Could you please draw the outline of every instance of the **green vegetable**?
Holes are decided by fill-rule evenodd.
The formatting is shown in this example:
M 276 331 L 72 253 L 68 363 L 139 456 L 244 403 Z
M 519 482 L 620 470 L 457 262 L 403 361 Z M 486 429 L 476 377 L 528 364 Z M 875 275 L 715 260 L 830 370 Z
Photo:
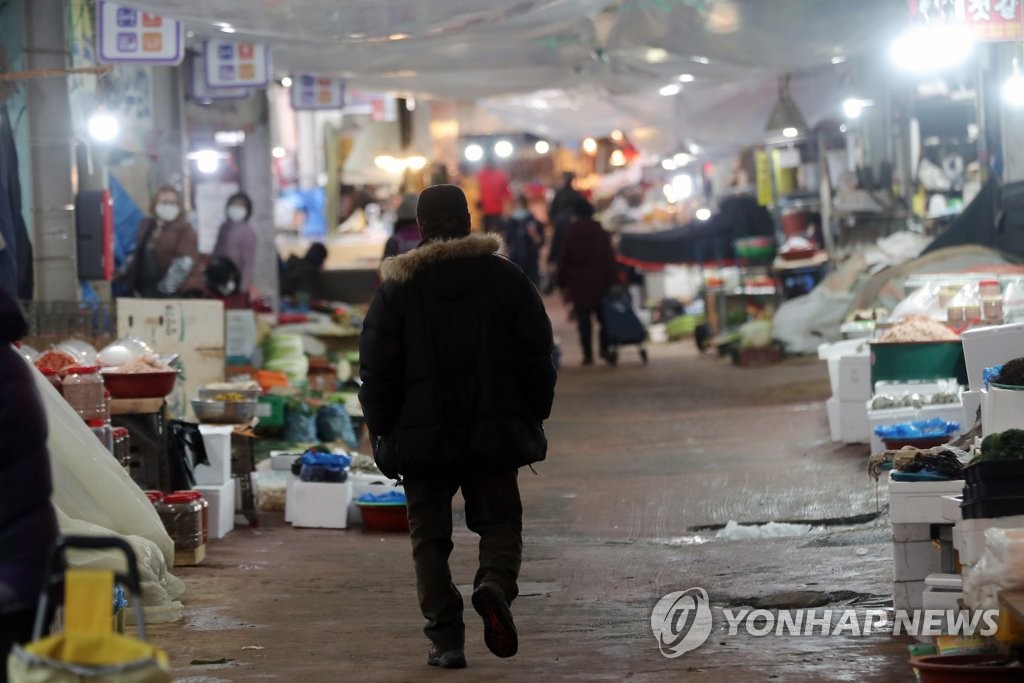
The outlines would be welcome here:
M 981 445 L 981 454 L 977 460 L 995 460 L 1018 459 L 1024 458 L 1024 430 L 1018 429 L 1011 429 L 1000 433 L 992 434 L 985 438 Z

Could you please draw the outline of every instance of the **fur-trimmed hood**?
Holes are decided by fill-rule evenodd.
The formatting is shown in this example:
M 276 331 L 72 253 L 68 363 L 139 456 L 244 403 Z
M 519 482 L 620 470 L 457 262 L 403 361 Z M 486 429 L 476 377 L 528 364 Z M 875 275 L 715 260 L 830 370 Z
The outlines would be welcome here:
M 471 234 L 462 238 L 427 242 L 407 253 L 385 259 L 381 266 L 381 281 L 409 282 L 418 270 L 425 266 L 452 259 L 479 257 L 500 252 L 504 245 L 501 238 L 494 234 Z

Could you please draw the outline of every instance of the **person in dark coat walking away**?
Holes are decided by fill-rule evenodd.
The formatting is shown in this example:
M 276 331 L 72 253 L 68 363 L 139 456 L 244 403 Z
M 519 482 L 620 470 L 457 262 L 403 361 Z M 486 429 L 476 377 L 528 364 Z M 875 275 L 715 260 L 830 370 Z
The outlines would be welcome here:
M 548 210 L 548 220 L 553 232 L 548 257 L 549 268 L 554 269 L 560 260 L 566 230 L 573 219 L 577 203 L 586 199 L 573 186 L 575 175 L 571 172 L 564 172 L 563 177 L 563 184 L 555 193 Z M 554 279 L 551 282 L 553 288 Z
M 35 609 L 43 583 L 48 553 L 58 535 L 56 516 L 50 501 L 52 482 L 47 447 L 47 419 L 30 367 L 12 344 L 27 332 L 28 325 L 17 302 L 9 292 L 0 287 L 0 387 L 0 443 L 4 443 L 0 455 L 0 682 L 6 681 L 6 659 L 13 645 L 26 643 L 31 637 Z
M 502 240 L 494 234 L 470 234 L 470 217 L 465 194 L 454 185 L 437 185 L 422 191 L 416 208 L 424 245 L 382 264 L 382 282 L 365 319 L 360 345 L 362 387 L 359 396 L 373 441 L 375 459 L 385 476 L 404 478 L 419 603 L 427 623 L 424 630 L 430 642 L 427 664 L 448 668 L 465 667 L 463 600 L 451 577 L 448 561 L 452 549 L 452 497 L 462 488 L 467 526 L 479 536 L 479 568 L 473 582 L 472 605 L 483 618 L 485 644 L 498 657 L 512 657 L 518 650 L 518 637 L 509 607 L 516 595 L 522 552 L 522 510 L 517 477 L 518 469 L 545 459 L 547 443 L 542 424 L 551 412 L 556 374 L 552 360 L 553 342 L 551 325 L 538 292 L 519 268 L 498 254 Z
M 404 194 L 398 207 L 392 236 L 386 242 L 383 256 L 386 258 L 403 254 L 417 247 L 422 240 L 416 218 L 416 207 L 418 199 L 417 195 L 413 193 Z
M 249 223 L 252 213 L 252 203 L 250 197 L 242 191 L 229 197 L 226 207 L 226 221 L 220 226 L 212 257 L 228 259 L 235 265 L 240 275 L 238 290 L 244 296 L 254 300 L 259 298 L 259 293 L 253 285 L 253 275 L 255 267 L 257 244 L 257 235 Z
M 616 281 L 617 265 L 610 236 L 598 222 L 593 219 L 594 207 L 581 196 L 574 205 L 574 218 L 567 228 L 562 252 L 558 267 L 558 282 L 573 310 L 578 326 L 584 365 L 593 365 L 593 335 L 592 318 L 597 317 L 600 325 L 600 308 L 603 298 Z M 599 335 L 600 356 L 608 361 L 608 343 L 602 328 Z
M 516 201 L 516 206 L 509 218 L 505 222 L 505 235 L 507 251 L 510 259 L 520 267 L 534 285 L 538 287 L 540 274 L 539 269 L 539 261 L 540 251 L 544 243 L 544 236 L 542 226 L 530 211 L 525 196 L 519 196 Z

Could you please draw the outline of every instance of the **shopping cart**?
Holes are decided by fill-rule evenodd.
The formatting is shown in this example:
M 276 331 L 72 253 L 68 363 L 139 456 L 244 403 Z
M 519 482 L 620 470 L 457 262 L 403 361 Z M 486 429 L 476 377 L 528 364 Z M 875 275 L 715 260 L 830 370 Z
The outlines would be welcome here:
M 9 683 L 171 683 L 167 654 L 145 642 L 146 636 L 138 568 L 134 552 L 128 543 L 118 538 L 92 537 L 67 537 L 59 540 L 52 551 L 36 614 L 32 642 L 12 650 L 7 662 Z M 66 566 L 68 549 L 79 550 L 121 550 L 127 558 L 127 575 L 107 570 L 70 569 Z M 112 604 L 115 582 L 128 588 L 136 619 L 138 639 L 115 633 Z M 43 633 L 54 620 L 57 600 L 53 597 L 63 594 L 63 632 L 43 637 Z

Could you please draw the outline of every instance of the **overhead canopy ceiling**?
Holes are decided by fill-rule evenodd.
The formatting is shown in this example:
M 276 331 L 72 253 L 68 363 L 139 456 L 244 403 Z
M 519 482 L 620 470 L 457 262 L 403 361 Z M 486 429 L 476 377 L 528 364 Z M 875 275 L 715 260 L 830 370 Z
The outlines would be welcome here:
M 741 143 L 762 130 L 775 100 L 777 77 L 788 72 L 807 72 L 794 78 L 794 95 L 811 125 L 821 118 L 841 84 L 842 73 L 832 62 L 879 50 L 908 16 L 902 0 L 511 0 L 151 0 L 132 0 L 130 4 L 184 20 L 198 37 L 219 35 L 219 24 L 230 24 L 238 38 L 271 43 L 275 72 L 337 75 L 361 87 L 463 100 L 480 100 L 516 127 L 567 139 L 605 133 L 615 127 L 632 130 L 658 148 L 691 139 L 707 143 Z M 681 73 L 694 76 L 678 97 L 658 97 L 658 88 L 677 81 Z

